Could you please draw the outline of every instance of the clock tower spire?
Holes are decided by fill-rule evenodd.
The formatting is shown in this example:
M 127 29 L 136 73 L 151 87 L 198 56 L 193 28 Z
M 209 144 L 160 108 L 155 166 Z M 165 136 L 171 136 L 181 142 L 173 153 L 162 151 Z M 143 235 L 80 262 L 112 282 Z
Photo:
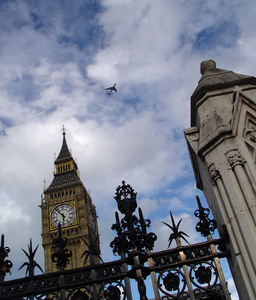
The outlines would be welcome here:
M 72 251 L 72 256 L 67 269 L 82 267 L 90 261 L 85 262 L 81 257 L 89 243 L 89 236 L 95 240 L 95 246 L 99 252 L 98 229 L 96 215 L 96 209 L 92 202 L 89 192 L 86 189 L 80 179 L 77 165 L 70 152 L 66 140 L 66 131 L 63 125 L 62 135 L 63 133 L 63 140 L 61 149 L 54 163 L 55 165 L 54 177 L 49 187 L 44 190 L 44 196 L 41 203 L 42 215 L 42 237 L 44 250 L 45 264 L 45 272 L 52 272 L 57 271 L 56 267 L 51 258 L 54 248 L 52 242 L 58 235 L 58 225 L 61 224 L 62 230 L 62 236 L 68 239 L 67 248 Z

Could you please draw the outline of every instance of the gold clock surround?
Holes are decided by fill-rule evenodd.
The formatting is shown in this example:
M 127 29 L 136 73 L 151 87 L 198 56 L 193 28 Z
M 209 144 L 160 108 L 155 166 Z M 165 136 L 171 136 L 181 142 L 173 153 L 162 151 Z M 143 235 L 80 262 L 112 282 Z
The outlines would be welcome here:
M 59 222 L 63 228 L 64 227 L 75 225 L 76 217 L 75 207 L 69 203 L 63 203 L 56 206 L 52 209 L 50 214 L 51 218 L 51 225 L 55 227 L 55 231 L 57 226 L 58 227 Z

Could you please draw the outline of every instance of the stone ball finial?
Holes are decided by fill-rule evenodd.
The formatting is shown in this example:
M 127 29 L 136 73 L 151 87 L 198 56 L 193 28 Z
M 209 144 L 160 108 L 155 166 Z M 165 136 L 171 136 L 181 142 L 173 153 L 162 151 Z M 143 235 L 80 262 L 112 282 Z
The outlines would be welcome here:
M 211 70 L 216 69 L 216 62 L 213 60 L 209 60 L 201 62 L 200 71 L 202 75 L 204 74 L 206 70 L 210 70 L 211 68 Z

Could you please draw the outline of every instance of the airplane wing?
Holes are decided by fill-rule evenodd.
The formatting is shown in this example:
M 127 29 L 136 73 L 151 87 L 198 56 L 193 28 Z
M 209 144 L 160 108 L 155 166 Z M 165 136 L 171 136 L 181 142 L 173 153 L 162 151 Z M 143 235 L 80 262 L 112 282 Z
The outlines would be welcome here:
M 112 91 L 118 92 L 117 91 L 117 90 L 115 86 L 116 86 L 116 82 L 112 87 L 106 88 L 103 90 L 111 90 L 106 94 L 110 95 Z

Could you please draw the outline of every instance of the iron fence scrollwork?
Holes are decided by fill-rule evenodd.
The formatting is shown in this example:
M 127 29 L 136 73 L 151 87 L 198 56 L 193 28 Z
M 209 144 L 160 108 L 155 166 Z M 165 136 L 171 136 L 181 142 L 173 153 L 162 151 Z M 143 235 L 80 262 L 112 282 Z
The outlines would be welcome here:
M 29 259 L 29 263 L 24 263 L 31 271 L 27 277 L 8 281 L 4 281 L 6 273 L 11 271 L 12 263 L 7 258 L 10 251 L 9 247 L 4 247 L 4 238 L 2 234 L 0 252 L 0 299 L 7 300 L 21 299 L 52 300 L 69 300 L 88 299 L 99 300 L 103 299 L 110 300 L 132 300 L 130 284 L 131 278 L 136 280 L 140 300 L 148 300 L 145 280 L 150 274 L 155 295 L 155 299 L 159 300 L 194 299 L 222 299 L 229 300 L 230 298 L 218 259 L 229 256 L 225 248 L 225 239 L 213 239 L 211 233 L 216 229 L 216 222 L 209 219 L 209 209 L 203 208 L 197 196 L 198 209 L 194 215 L 200 219 L 195 229 L 205 237 L 207 241 L 195 244 L 182 245 L 181 239 L 187 243 L 188 234 L 179 230 L 180 221 L 176 224 L 170 211 L 171 224 L 163 223 L 171 229 L 167 250 L 152 252 L 157 236 L 148 230 L 150 226 L 150 220 L 144 218 L 142 210 L 138 207 L 138 218 L 135 214 L 137 207 L 137 195 L 131 186 L 122 181 L 122 185 L 117 187 L 114 199 L 123 218 L 119 219 L 119 213 L 115 211 L 115 222 L 112 226 L 112 230 L 116 231 L 117 235 L 110 244 L 113 253 L 121 258 L 111 262 L 103 262 L 96 264 L 93 258 L 100 255 L 100 251 L 94 248 L 93 241 L 89 235 L 89 241 L 84 243 L 85 247 L 85 262 L 90 257 L 90 265 L 77 269 L 65 270 L 72 253 L 66 248 L 68 240 L 62 238 L 61 226 L 58 227 L 58 237 L 53 242 L 57 250 L 53 253 L 52 258 L 59 270 L 54 273 L 35 275 L 32 267 L 38 266 L 34 260 L 36 249 L 32 251 L 32 241 L 30 242 L 29 253 L 25 253 Z M 169 249 L 172 241 L 176 241 L 176 248 Z

